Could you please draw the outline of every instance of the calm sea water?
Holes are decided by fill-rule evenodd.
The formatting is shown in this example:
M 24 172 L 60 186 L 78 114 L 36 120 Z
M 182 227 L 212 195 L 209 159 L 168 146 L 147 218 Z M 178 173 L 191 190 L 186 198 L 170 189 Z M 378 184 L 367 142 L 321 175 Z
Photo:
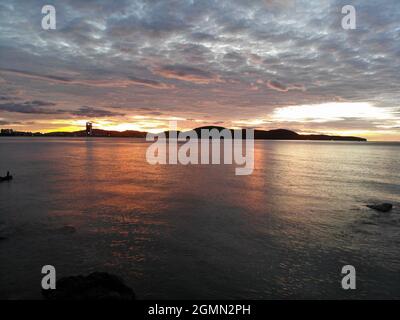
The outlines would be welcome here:
M 48 263 L 56 267 L 58 277 L 101 271 L 107 271 L 121 276 L 134 290 L 140 299 L 155 298 L 229 298 L 267 299 L 288 298 L 400 298 L 400 144 L 267 141 L 256 141 L 255 146 L 255 170 L 251 176 L 234 176 L 234 166 L 220 165 L 172 166 L 150 166 L 145 159 L 147 142 L 135 139 L 0 138 L 0 176 L 8 169 L 16 176 L 13 182 L 0 184 L 0 235 L 8 239 L 0 241 L 0 298 L 12 299 L 41 298 L 41 268 Z M 357 290 L 344 291 L 341 287 L 341 267 L 347 264 L 355 265 L 357 272 Z M 367 203 L 390 201 L 396 206 L 391 213 L 379 214 L 365 207 Z M 71 234 L 59 228 L 72 225 L 77 231 Z

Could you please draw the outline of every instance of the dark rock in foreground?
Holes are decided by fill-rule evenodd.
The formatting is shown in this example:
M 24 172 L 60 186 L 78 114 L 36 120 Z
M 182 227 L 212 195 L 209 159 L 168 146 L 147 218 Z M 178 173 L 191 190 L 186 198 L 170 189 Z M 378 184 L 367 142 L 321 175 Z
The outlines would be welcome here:
M 368 208 L 373 209 L 377 211 L 384 212 L 388 212 L 392 210 L 393 206 L 392 204 L 388 203 L 381 203 L 383 204 L 367 205 Z
M 135 300 L 135 295 L 132 289 L 125 285 L 123 281 L 118 277 L 109 273 L 99 272 L 94 272 L 85 277 L 81 275 L 62 278 L 56 282 L 56 290 L 42 290 L 42 293 L 45 299 L 50 300 Z
M 2 236 L 0 236 L 0 241 L 5 240 L 7 240 L 7 238 Z

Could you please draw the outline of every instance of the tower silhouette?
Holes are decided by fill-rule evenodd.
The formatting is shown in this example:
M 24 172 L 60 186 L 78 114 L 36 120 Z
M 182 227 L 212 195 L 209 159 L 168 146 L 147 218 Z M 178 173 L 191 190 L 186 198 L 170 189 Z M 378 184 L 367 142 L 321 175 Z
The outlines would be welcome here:
M 91 136 L 92 134 L 92 124 L 91 122 L 87 122 L 86 125 L 86 134 L 87 136 Z

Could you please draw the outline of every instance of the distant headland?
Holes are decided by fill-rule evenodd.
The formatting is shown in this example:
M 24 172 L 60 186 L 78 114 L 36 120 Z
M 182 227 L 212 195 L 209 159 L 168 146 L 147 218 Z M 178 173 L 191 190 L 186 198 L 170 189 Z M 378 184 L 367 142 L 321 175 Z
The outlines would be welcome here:
M 87 126 L 86 130 L 70 132 L 52 132 L 46 133 L 34 132 L 27 132 L 15 131 L 11 129 L 1 129 L 0 136 L 30 137 L 115 137 L 119 138 L 123 137 L 128 138 L 145 138 L 148 132 L 130 130 L 124 131 L 115 131 L 98 129 L 94 129 L 90 126 Z M 328 141 L 368 141 L 364 138 L 351 136 L 343 136 L 321 135 L 314 134 L 308 135 L 299 134 L 293 131 L 285 129 L 276 129 L 272 130 L 254 130 L 254 138 L 257 140 L 305 140 Z M 227 128 L 216 126 L 206 126 L 192 129 L 198 133 L 200 133 L 202 129 L 217 129 L 219 132 Z M 242 131 L 245 135 L 245 130 Z M 166 133 L 168 137 L 168 132 L 166 132 Z

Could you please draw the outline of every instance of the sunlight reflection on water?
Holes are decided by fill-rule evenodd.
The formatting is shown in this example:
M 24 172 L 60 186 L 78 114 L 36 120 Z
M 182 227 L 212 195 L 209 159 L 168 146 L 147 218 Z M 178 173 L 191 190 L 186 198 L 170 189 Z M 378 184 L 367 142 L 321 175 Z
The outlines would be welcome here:
M 145 161 L 146 141 L 131 139 L 93 139 L 1 138 L 0 143 L 0 171 L 10 170 L 15 176 L 14 181 L 0 185 L 0 233 L 9 239 L 0 242 L 0 298 L 40 298 L 40 269 L 43 264 L 52 264 L 57 268 L 58 277 L 104 270 L 120 275 L 143 298 L 327 298 L 400 297 L 400 259 L 398 253 L 400 216 L 399 211 L 400 173 L 399 144 L 268 141 L 255 141 L 255 170 L 251 176 L 235 176 L 234 166 L 221 165 L 169 166 L 151 166 Z M 347 263 L 357 266 L 360 284 L 356 292 L 344 292 L 340 287 L 340 268 Z M 391 214 L 379 215 L 365 208 L 365 203 L 387 201 L 396 204 Z M 64 234 L 57 231 L 66 224 L 77 228 L 74 234 Z

